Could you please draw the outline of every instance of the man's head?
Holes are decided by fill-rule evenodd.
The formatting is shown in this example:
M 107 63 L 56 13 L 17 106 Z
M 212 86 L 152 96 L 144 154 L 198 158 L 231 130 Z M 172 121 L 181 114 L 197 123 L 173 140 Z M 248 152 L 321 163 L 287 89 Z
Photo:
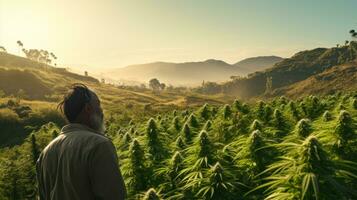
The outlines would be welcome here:
M 97 95 L 92 91 L 82 84 L 74 84 L 66 95 L 65 95 L 63 100 L 58 105 L 61 111 L 64 115 L 66 119 L 69 123 L 79 123 L 87 126 L 101 133 L 104 133 L 104 118 L 102 109 L 100 105 L 100 101 Z

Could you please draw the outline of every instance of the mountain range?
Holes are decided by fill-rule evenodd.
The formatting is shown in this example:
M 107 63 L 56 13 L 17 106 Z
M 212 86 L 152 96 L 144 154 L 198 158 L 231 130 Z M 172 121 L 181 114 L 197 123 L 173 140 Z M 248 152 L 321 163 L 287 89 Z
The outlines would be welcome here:
M 199 85 L 204 81 L 211 81 L 220 82 L 229 80 L 231 76 L 245 76 L 250 73 L 263 70 L 271 67 L 276 63 L 284 59 L 276 56 L 261 56 L 259 57 L 247 58 L 232 65 L 220 60 L 210 59 L 204 61 L 198 62 L 171 63 L 169 62 L 156 62 L 144 64 L 130 65 L 123 68 L 119 68 L 109 72 L 105 75 L 115 79 L 124 81 L 135 81 L 143 83 L 147 83 L 151 78 L 156 78 L 167 84 L 188 86 L 186 85 Z
M 347 45 L 330 48 L 317 48 L 299 52 L 289 58 L 284 59 L 274 56 L 249 58 L 233 64 L 229 64 L 224 61 L 212 59 L 201 62 L 172 63 L 160 62 L 130 66 L 112 71 L 114 77 L 122 77 L 132 81 L 137 77 L 137 81 L 148 83 L 149 79 L 156 78 L 167 84 L 194 84 L 201 85 L 195 90 L 201 93 L 215 94 L 220 93 L 234 97 L 243 98 L 256 98 L 283 95 L 291 97 L 299 97 L 312 94 L 326 94 L 343 90 L 357 90 L 357 41 L 352 41 Z M 66 71 L 65 69 L 48 66 L 20 57 L 0 52 L 0 90 L 8 94 L 16 94 L 21 88 L 32 99 L 40 99 L 57 98 L 52 96 L 58 94 L 70 83 L 77 82 L 85 82 L 100 90 L 105 86 L 105 91 L 116 90 L 120 93 L 127 93 L 126 98 L 137 93 L 127 90 L 120 90 L 116 87 L 108 87 L 104 84 L 99 84 L 98 80 L 89 76 L 84 76 Z M 271 79 L 271 89 L 267 90 L 267 79 Z M 222 82 L 208 84 L 209 81 Z M 205 84 L 201 86 L 204 80 Z

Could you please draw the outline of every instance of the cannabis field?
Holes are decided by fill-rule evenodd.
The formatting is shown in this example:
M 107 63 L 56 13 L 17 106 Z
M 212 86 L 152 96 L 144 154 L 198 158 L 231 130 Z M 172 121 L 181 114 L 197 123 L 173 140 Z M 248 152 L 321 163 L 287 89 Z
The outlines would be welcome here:
M 220 106 L 206 104 L 197 109 L 174 110 L 143 121 L 134 120 L 124 124 L 116 123 L 115 117 L 111 117 L 107 120 L 108 126 L 107 134 L 113 141 L 117 149 L 121 170 L 125 180 L 130 199 L 278 199 L 357 199 L 357 139 L 356 135 L 357 117 L 357 93 L 340 93 L 321 97 L 311 96 L 292 101 L 283 97 L 264 102 L 260 101 L 249 105 L 236 99 L 233 104 Z M 0 150 L 0 199 L 34 199 L 36 195 L 36 185 L 34 164 L 42 148 L 53 138 L 59 134 L 59 128 L 53 123 L 49 123 L 36 132 L 32 133 L 22 145 Z

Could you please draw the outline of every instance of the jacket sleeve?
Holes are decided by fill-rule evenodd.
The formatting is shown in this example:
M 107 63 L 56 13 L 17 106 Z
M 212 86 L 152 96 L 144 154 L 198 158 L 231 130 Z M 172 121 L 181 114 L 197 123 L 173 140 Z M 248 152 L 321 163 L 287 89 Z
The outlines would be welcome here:
M 111 141 L 109 140 L 99 144 L 92 149 L 91 155 L 89 159 L 89 177 L 91 184 L 92 190 L 96 198 L 96 199 L 109 200 L 124 200 L 126 196 L 126 190 L 124 182 L 118 164 L 118 160 L 115 148 Z

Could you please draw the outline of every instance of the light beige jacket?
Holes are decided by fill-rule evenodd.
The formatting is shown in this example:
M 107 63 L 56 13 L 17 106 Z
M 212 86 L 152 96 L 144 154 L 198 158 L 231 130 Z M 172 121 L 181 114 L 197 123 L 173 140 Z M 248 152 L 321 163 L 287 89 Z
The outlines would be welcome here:
M 63 127 L 60 135 L 49 144 L 43 151 L 38 159 L 36 167 L 40 199 L 43 200 L 92 200 L 96 199 L 105 200 L 120 200 L 124 199 L 126 195 L 126 191 L 124 183 L 118 164 L 118 160 L 115 148 L 113 144 L 109 139 L 86 126 L 79 124 L 70 124 Z

